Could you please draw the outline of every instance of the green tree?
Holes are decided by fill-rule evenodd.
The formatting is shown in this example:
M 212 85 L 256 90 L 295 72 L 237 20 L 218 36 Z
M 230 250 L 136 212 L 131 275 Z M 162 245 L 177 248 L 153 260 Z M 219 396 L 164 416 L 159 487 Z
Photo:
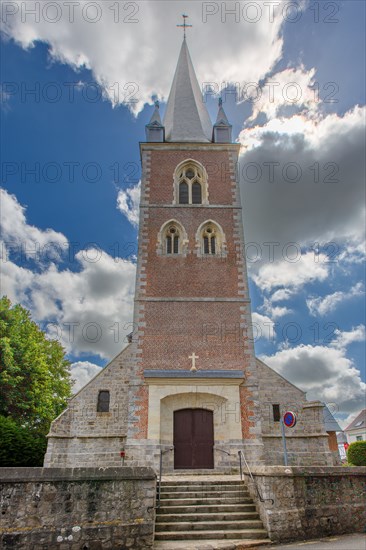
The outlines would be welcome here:
M 12 305 L 8 297 L 2 297 L 0 301 L 0 416 L 9 417 L 20 427 L 45 435 L 49 429 L 50 423 L 65 407 L 67 403 L 67 399 L 71 394 L 71 381 L 69 368 L 70 364 L 65 358 L 65 352 L 59 342 L 48 339 L 43 331 L 31 319 L 30 313 L 20 305 Z
M 18 425 L 9 417 L 0 416 L 0 467 L 27 466 L 29 467 L 42 466 L 44 456 L 47 446 L 47 439 L 45 435 L 40 433 Z

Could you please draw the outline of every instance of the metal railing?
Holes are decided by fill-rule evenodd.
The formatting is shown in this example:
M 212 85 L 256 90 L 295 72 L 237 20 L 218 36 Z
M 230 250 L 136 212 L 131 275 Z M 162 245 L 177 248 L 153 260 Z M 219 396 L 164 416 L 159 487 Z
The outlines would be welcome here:
M 159 472 L 158 482 L 157 493 L 157 503 L 156 508 L 160 508 L 161 494 L 162 475 L 163 465 L 163 455 L 174 450 L 174 446 L 170 448 L 165 450 L 160 450 Z
M 239 458 L 240 476 L 241 480 L 243 480 L 243 468 L 242 459 L 243 459 L 249 473 L 249 475 L 254 486 L 258 497 L 260 501 L 260 502 L 271 501 L 273 505 L 274 504 L 274 500 L 270 498 L 268 499 L 264 499 L 261 494 L 259 490 L 258 486 L 253 476 L 248 463 L 242 450 L 238 451 Z

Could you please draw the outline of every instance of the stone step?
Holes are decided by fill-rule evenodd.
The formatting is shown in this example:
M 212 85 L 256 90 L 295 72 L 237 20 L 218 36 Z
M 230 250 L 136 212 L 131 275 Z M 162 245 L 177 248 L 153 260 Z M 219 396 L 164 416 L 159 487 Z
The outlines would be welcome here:
M 173 484 L 172 483 L 166 484 L 162 483 L 161 488 L 165 491 L 170 491 L 193 490 L 197 490 L 204 487 L 209 489 L 222 490 L 244 489 L 247 490 L 247 486 L 243 483 L 220 483 L 222 484 L 211 482 L 213 483 L 207 483 Z
M 257 539 L 243 540 L 241 541 L 229 539 L 224 540 L 206 540 L 202 539 L 198 541 L 191 541 L 187 540 L 183 541 L 155 541 L 153 549 L 156 550 L 202 550 L 203 547 L 212 550 L 231 550 L 235 549 L 240 550 L 249 550 L 258 547 L 262 548 L 264 546 L 273 544 L 270 539 L 266 538 L 267 539 Z
M 234 511 L 227 511 L 207 513 L 190 513 L 182 514 L 178 512 L 176 513 L 160 513 L 160 510 L 157 511 L 156 521 L 159 523 L 186 522 L 191 522 L 195 521 L 199 522 L 206 521 L 241 521 L 247 519 L 259 519 L 259 515 L 255 510 L 247 512 L 245 511 L 236 511 L 236 506 Z
M 249 520 L 233 521 L 202 521 L 184 522 L 182 521 L 178 523 L 174 522 L 169 523 L 167 522 L 160 523 L 159 520 L 155 525 L 156 532 L 166 532 L 170 531 L 181 532 L 181 531 L 186 532 L 191 531 L 191 532 L 212 530 L 216 531 L 223 530 L 229 530 L 233 531 L 251 529 L 259 529 L 263 528 L 261 520 L 255 520 L 247 519 Z
M 196 480 L 179 480 L 175 481 L 169 480 L 163 481 L 161 482 L 162 486 L 172 486 L 176 487 L 180 486 L 203 485 L 205 486 L 210 485 L 238 485 L 242 486 L 245 485 L 243 481 L 239 480 L 202 480 L 198 479 Z
M 162 515 L 171 514 L 178 514 L 182 516 L 187 514 L 191 514 L 195 513 L 199 514 L 224 513 L 236 512 L 240 513 L 255 512 L 256 508 L 253 502 L 242 504 L 211 504 L 206 503 L 203 505 L 179 506 L 175 505 L 175 500 L 172 505 L 166 506 L 166 502 L 162 503 L 158 509 L 157 513 Z
M 247 529 L 243 530 L 237 529 L 231 530 L 213 530 L 191 531 L 193 530 L 185 531 L 175 531 L 155 532 L 155 540 L 159 541 L 170 540 L 168 541 L 181 540 L 226 540 L 230 539 L 234 540 L 237 539 L 241 540 L 260 539 L 267 539 L 267 532 L 263 529 Z
M 206 498 L 184 498 L 166 499 L 168 498 L 161 499 L 161 503 L 165 506 L 182 506 L 189 507 L 187 506 L 207 505 L 208 503 L 213 505 L 228 504 L 237 504 L 235 505 L 244 504 L 252 504 L 252 499 L 248 497 L 241 497 L 240 498 L 236 497 Z
M 202 476 L 208 476 L 223 477 L 227 476 L 231 477 L 239 475 L 240 471 L 239 467 L 237 468 L 228 467 L 219 471 L 212 469 L 197 469 L 193 468 L 189 469 L 184 469 L 174 470 L 165 476 L 181 478 L 188 476 L 193 476 L 197 477 Z
M 174 493 L 163 491 L 161 492 L 160 497 L 162 499 L 170 499 L 177 498 L 175 499 L 184 498 L 203 498 L 207 499 L 216 498 L 235 498 L 240 499 L 249 497 L 249 492 L 241 490 L 235 491 L 207 491 L 206 489 L 202 489 L 202 491 L 186 491 L 172 492 Z

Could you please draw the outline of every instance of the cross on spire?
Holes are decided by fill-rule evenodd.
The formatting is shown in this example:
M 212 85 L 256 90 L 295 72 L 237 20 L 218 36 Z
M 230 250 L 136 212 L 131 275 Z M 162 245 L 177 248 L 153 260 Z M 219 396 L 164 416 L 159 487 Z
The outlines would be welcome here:
M 177 27 L 183 28 L 184 32 L 184 40 L 186 37 L 186 29 L 190 27 L 192 27 L 192 25 L 186 23 L 186 19 L 190 16 L 183 14 L 182 13 L 183 20 L 183 24 L 177 25 Z

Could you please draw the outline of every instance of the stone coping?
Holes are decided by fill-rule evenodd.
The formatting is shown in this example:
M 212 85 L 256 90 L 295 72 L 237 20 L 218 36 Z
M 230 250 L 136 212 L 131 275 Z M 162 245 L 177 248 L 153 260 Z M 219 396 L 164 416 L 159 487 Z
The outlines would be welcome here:
M 251 466 L 251 471 L 253 476 L 282 477 L 328 477 L 333 476 L 337 477 L 348 476 L 366 476 L 366 467 L 322 466 L 257 466 L 259 467 Z M 249 474 L 244 466 L 244 475 L 249 476 Z
M 68 481 L 111 480 L 125 481 L 140 480 L 155 480 L 156 476 L 155 471 L 149 467 L 124 467 L 97 468 L 93 467 L 67 468 L 15 467 L 0 468 L 0 483 L 15 482 L 39 482 Z

